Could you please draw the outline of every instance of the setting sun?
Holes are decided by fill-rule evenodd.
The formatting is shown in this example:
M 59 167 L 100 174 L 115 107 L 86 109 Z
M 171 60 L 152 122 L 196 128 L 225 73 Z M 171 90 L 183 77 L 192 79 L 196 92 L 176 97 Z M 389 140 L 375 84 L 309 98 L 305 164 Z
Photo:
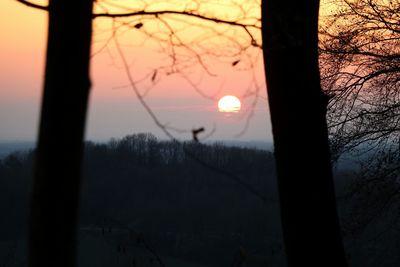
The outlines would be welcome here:
M 227 96 L 223 96 L 218 102 L 218 106 L 219 112 L 239 112 L 241 108 L 241 104 L 240 100 L 236 97 L 231 95 L 225 95 Z

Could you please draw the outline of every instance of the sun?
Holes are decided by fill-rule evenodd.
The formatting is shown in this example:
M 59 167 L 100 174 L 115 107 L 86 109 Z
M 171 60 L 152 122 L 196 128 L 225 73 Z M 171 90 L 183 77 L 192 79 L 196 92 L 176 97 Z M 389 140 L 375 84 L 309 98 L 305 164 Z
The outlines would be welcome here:
M 241 108 L 241 104 L 240 100 L 236 97 L 231 95 L 228 95 L 221 97 L 219 101 L 218 102 L 218 106 L 219 112 L 227 112 L 234 113 L 239 112 Z

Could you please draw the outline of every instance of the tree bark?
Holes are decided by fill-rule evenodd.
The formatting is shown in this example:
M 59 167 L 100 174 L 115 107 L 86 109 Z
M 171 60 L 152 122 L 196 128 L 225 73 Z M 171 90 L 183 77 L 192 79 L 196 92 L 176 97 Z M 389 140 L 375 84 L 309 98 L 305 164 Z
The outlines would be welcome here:
M 306 266 L 310 267 L 331 266 L 347 266 L 345 256 L 337 213 L 330 157 L 326 120 L 326 112 L 327 98 L 321 90 L 318 62 L 318 23 L 319 1 L 299 0 L 290 1 L 264 0 L 262 6 L 262 28 L 264 57 L 267 86 L 274 141 L 277 169 L 284 240 L 288 266 Z
M 78 207 L 84 130 L 89 91 L 90 91 L 89 69 L 92 23 L 92 0 L 71 1 L 65 0 L 51 0 L 49 4 L 49 23 L 44 88 L 35 165 L 30 220 L 29 263 L 30 267 L 67 267 L 75 266 L 76 261 L 76 245 L 77 213 Z

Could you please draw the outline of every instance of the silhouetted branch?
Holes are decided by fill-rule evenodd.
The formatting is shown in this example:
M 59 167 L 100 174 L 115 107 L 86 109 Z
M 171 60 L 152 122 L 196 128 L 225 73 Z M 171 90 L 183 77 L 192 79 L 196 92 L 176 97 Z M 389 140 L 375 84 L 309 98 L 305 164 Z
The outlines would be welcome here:
M 271 201 L 273 199 L 267 199 L 266 197 L 261 194 L 250 185 L 245 182 L 239 177 L 233 173 L 230 172 L 219 168 L 208 163 L 201 159 L 196 156 L 184 146 L 184 151 L 190 158 L 203 167 L 214 172 L 218 174 L 220 174 L 240 185 L 249 192 L 258 198 L 265 204 L 267 203 L 267 200 Z
M 399 66 L 400 52 L 400 27 L 398 16 L 400 5 L 399 1 L 356 0 L 352 1 L 343 0 L 334 2 L 338 7 L 329 15 L 323 18 L 320 28 L 320 50 L 321 82 L 326 92 L 334 96 L 329 103 L 327 117 L 329 125 L 331 148 L 335 159 L 350 154 L 352 159 L 360 168 L 356 178 L 351 185 L 351 207 L 349 211 L 351 219 L 344 224 L 352 234 L 359 233 L 370 224 L 376 222 L 381 216 L 396 213 L 399 207 L 400 193 L 397 182 L 400 172 L 400 148 L 399 144 L 400 128 L 400 70 Z
M 261 18 L 257 12 L 260 2 L 254 1 L 244 7 L 231 1 L 233 13 L 228 17 L 225 13 L 206 12 L 206 8 L 212 8 L 219 3 L 204 4 L 204 8 L 199 5 L 192 7 L 183 3 L 182 6 L 168 7 L 164 10 L 150 1 L 132 7 L 116 5 L 112 2 L 96 3 L 101 8 L 92 17 L 97 18 L 110 18 L 113 22 L 113 27 L 118 28 L 118 35 L 129 34 L 144 34 L 147 38 L 139 37 L 144 43 L 150 41 L 158 45 L 169 58 L 155 67 L 151 66 L 150 71 L 139 80 L 135 79 L 135 86 L 145 87 L 145 92 L 137 88 L 142 98 L 164 77 L 178 74 L 202 97 L 213 102 L 217 101 L 221 89 L 210 93 L 202 86 L 209 77 L 216 78 L 220 69 L 217 64 L 229 64 L 233 71 L 247 71 L 254 74 L 257 64 L 261 64 L 261 40 L 260 36 Z M 251 120 L 257 100 L 252 100 L 245 114 L 247 119 L 241 134 L 246 132 Z M 98 50 L 96 54 L 104 50 L 112 39 L 116 37 L 116 29 L 112 34 Z M 254 92 L 260 89 L 249 90 L 243 95 L 258 98 L 259 94 Z M 197 33 L 188 37 L 186 33 L 192 28 Z M 254 80 L 249 82 L 251 86 L 257 86 Z M 175 129 L 158 121 L 166 128 Z M 223 48 L 214 49 L 221 43 Z M 199 67 L 203 71 L 198 71 Z
M 142 244 L 143 244 L 146 249 L 147 250 L 155 257 L 157 261 L 160 265 L 160 266 L 165 267 L 166 267 L 166 266 L 159 255 L 157 253 L 155 249 L 150 246 L 146 240 L 145 240 L 143 236 L 142 236 L 141 240 L 140 240 Z
M 44 6 L 30 2 L 31 1 L 21 0 L 16 0 L 16 1 L 25 5 L 29 7 L 31 7 L 37 9 L 48 11 L 48 6 Z
M 137 242 L 137 243 L 142 244 L 146 251 L 147 250 L 152 256 L 156 257 L 155 258 L 161 267 L 166 267 L 165 263 L 164 262 L 157 252 L 155 248 L 152 247 L 146 239 L 143 233 L 139 232 L 132 228 L 124 225 L 126 224 L 120 222 L 113 218 L 113 219 L 107 221 L 113 221 L 114 223 L 118 223 L 119 225 L 123 225 L 123 227 L 119 227 L 118 229 L 123 229 L 128 231 L 129 233 L 129 237 L 131 238 L 134 236 Z
M 199 140 L 197 136 L 200 133 L 205 131 L 205 128 L 203 127 L 195 129 L 192 130 L 192 135 L 193 141 L 198 142 L 199 142 Z
M 150 107 L 145 101 L 142 96 L 139 92 L 137 87 L 134 82 L 130 69 L 124 54 L 118 42 L 117 36 L 114 40 L 120 57 L 124 66 L 125 71 L 131 86 L 134 92 L 142 105 L 146 110 L 153 120 L 157 127 L 161 129 L 167 137 L 168 137 L 173 141 L 179 142 L 168 130 L 168 125 L 161 122 L 157 117 Z M 240 185 L 249 192 L 261 200 L 265 204 L 268 200 L 263 196 L 256 190 L 250 185 L 246 183 L 241 179 L 234 174 L 216 167 L 209 164 L 205 161 L 201 159 L 188 150 L 184 145 L 182 151 L 197 163 L 202 166 L 214 172 L 222 175 Z M 205 130 L 202 126 L 201 128 L 192 130 L 193 139 L 196 143 L 200 140 L 196 135 Z
M 186 11 L 167 10 L 151 11 L 141 10 L 133 12 L 125 13 L 103 13 L 93 14 L 94 18 L 104 17 L 111 18 L 132 17 L 137 16 L 152 16 L 157 17 L 161 15 L 169 14 L 186 16 L 187 17 L 191 17 L 207 21 L 243 28 L 247 31 L 247 27 L 254 28 L 260 30 L 261 26 L 254 24 L 247 24 L 236 21 L 225 20 L 214 17 L 210 17 Z M 19 1 L 24 1 L 22 0 L 16 0 Z M 249 31 L 249 35 L 251 35 L 250 33 Z
M 240 132 L 235 135 L 236 137 L 240 137 L 245 134 L 247 130 L 250 125 L 251 120 L 254 115 L 255 109 L 258 102 L 259 96 L 260 90 L 261 92 L 261 87 L 258 83 L 257 79 L 254 72 L 252 74 L 252 84 L 254 84 L 254 88 L 255 88 L 254 92 L 248 92 L 247 95 L 243 96 L 244 97 L 248 97 L 254 95 L 254 97 L 250 107 L 248 110 L 249 110 L 248 114 L 246 118 L 245 124 L 243 128 Z M 253 64 L 254 63 L 251 63 L 252 67 L 254 67 Z M 263 88 L 264 90 L 266 89 L 264 88 Z
M 147 112 L 151 117 L 155 124 L 163 131 L 165 135 L 174 140 L 175 138 L 171 134 L 170 132 L 166 130 L 166 125 L 162 123 L 159 120 L 148 104 L 145 102 L 143 98 L 135 84 L 132 76 L 130 71 L 130 67 L 126 60 L 126 59 L 120 46 L 116 37 L 114 38 L 115 44 L 121 59 L 124 66 L 125 71 L 131 86 L 138 99 Z
M 399 43 L 400 37 L 399 22 L 396 18 L 400 5 L 397 1 L 390 2 L 371 0 L 359 0 L 351 1 L 343 0 L 335 3 L 338 7 L 333 13 L 323 18 L 320 28 L 320 60 L 322 83 L 325 90 L 334 97 L 329 102 L 327 118 L 333 147 L 338 157 L 342 153 L 359 149 L 361 145 L 365 144 L 369 146 L 389 142 L 394 144 L 399 132 L 398 128 L 400 111 L 399 101 L 400 97 L 399 78 L 400 69 L 398 63 L 400 56 Z
M 217 100 L 216 96 L 218 92 L 216 94 L 210 95 L 204 93 L 203 90 L 200 89 L 199 86 L 183 73 L 181 73 L 181 77 L 195 90 L 198 94 L 204 98 L 212 101 L 216 101 Z

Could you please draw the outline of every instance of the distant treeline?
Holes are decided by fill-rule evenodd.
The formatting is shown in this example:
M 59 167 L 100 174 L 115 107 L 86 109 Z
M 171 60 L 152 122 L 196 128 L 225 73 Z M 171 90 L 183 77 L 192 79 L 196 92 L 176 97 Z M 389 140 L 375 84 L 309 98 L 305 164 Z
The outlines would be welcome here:
M 237 255 L 239 247 L 244 247 L 248 252 L 268 254 L 275 266 L 282 266 L 283 253 L 280 249 L 282 240 L 273 154 L 265 150 L 227 146 L 220 143 L 206 144 L 191 142 L 162 141 L 150 134 L 135 134 L 119 139 L 113 139 L 106 143 L 87 142 L 85 147 L 81 196 L 80 225 L 99 234 L 115 229 L 110 235 L 116 238 L 115 233 L 128 233 L 132 231 L 140 233 L 163 254 L 184 258 L 213 266 L 223 266 Z M 347 250 L 355 266 L 377 266 L 364 256 L 369 247 L 378 245 L 388 247 L 384 255 L 391 255 L 384 261 L 379 260 L 380 266 L 398 266 L 398 242 L 398 227 L 398 209 L 390 209 L 382 196 L 397 189 L 389 183 L 383 187 L 378 184 L 356 184 L 356 175 L 351 168 L 348 172 L 336 172 L 336 181 L 339 209 Z M 14 240 L 26 237 L 33 164 L 35 151 L 16 152 L 0 160 L 0 240 Z M 369 253 L 370 258 L 381 259 L 382 252 Z M 365 219 L 378 218 L 365 227 L 361 227 Z M 376 239 L 378 233 L 386 233 L 381 240 Z M 124 239 L 118 235 L 116 242 Z M 64 153 L 61 145 L 58 153 Z M 397 203 L 395 197 L 390 204 Z M 359 192 L 355 189 L 368 189 Z M 305 179 L 300 176 L 293 179 Z
M 183 143 L 171 141 L 158 141 L 152 134 L 134 134 L 119 140 L 112 140 L 106 144 L 87 143 L 86 147 L 82 201 L 82 223 L 100 223 L 105 220 L 128 222 L 145 231 L 180 231 L 198 233 L 209 230 L 228 233 L 242 231 L 260 231 L 266 227 L 266 213 L 262 211 L 266 204 L 257 195 L 242 186 L 243 182 L 266 198 L 270 199 L 276 197 L 273 157 L 271 153 L 261 150 L 224 146 L 220 144 L 206 145 L 195 143 Z M 240 178 L 239 182 L 234 179 Z
M 184 143 L 173 141 L 160 141 L 151 134 L 134 134 L 117 140 L 113 139 L 106 143 L 87 142 L 85 151 L 81 203 L 81 225 L 111 225 L 117 227 L 129 226 L 143 232 L 158 233 L 170 231 L 198 234 L 213 232 L 229 234 L 235 233 L 255 237 L 265 236 L 268 228 L 276 229 L 279 225 L 276 203 L 277 198 L 273 154 L 264 150 L 224 146 L 218 143 L 207 145 L 192 142 Z M 34 159 L 34 151 L 19 153 L 13 153 L 0 161 L 0 206 L 1 214 L 7 214 L 8 219 L 0 221 L 3 229 L 14 229 L 20 231 L 25 224 L 28 207 L 32 168 Z M 271 205 L 262 201 L 261 196 L 274 203 L 273 213 L 277 217 L 272 219 L 266 208 Z M 59 153 L 63 153 L 64 148 L 60 147 Z M 67 161 L 64 168 L 68 168 Z

